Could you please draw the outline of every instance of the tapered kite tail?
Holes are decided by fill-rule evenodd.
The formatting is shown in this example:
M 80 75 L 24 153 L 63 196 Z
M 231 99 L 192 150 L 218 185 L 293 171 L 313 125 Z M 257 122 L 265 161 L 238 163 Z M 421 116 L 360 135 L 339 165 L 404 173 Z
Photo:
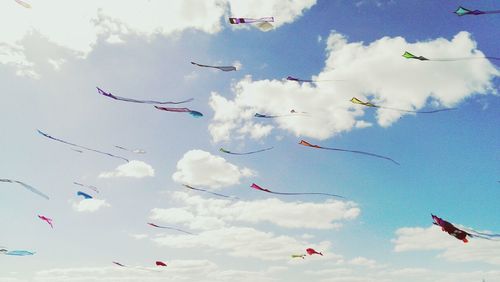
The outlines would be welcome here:
M 37 129 L 38 133 L 45 137 L 53 140 L 59 142 L 76 147 L 90 151 L 105 155 L 123 160 L 127 162 L 129 162 L 129 160 L 125 158 L 118 156 L 105 152 L 97 150 L 83 146 L 68 142 L 61 139 L 56 138 L 49 135 Z
M 226 198 L 230 198 L 239 199 L 238 197 L 231 196 L 217 193 L 215 192 L 209 191 L 204 189 L 196 188 L 186 184 L 183 184 L 183 185 L 185 188 L 197 191 L 199 191 L 211 194 L 217 196 Z
M 250 187 L 254 189 L 269 193 L 273 194 L 282 195 L 320 195 L 336 197 L 345 199 L 345 197 L 338 195 L 326 193 L 309 192 L 297 193 L 293 193 L 277 192 L 271 191 L 267 189 L 263 188 L 258 185 L 254 183 L 250 186 Z
M 106 92 L 97 86 L 98 93 L 102 95 L 113 99 L 116 100 L 122 101 L 135 103 L 156 104 L 180 104 L 190 102 L 194 100 L 195 99 L 191 98 L 186 100 L 176 102 L 170 101 L 164 101 L 144 100 L 140 100 L 116 96 L 110 93 Z
M 341 149 L 337 148 L 322 147 L 317 145 L 313 145 L 306 141 L 302 140 L 298 143 L 301 145 L 302 145 L 314 148 L 329 150 L 338 151 L 349 152 L 353 153 L 366 155 L 370 156 L 387 160 L 392 162 L 397 165 L 399 165 L 401 164 L 391 158 L 384 156 L 372 153 L 362 151 L 354 150 Z
M 193 235 L 194 235 L 193 233 L 180 229 L 172 227 L 165 226 L 161 226 L 153 223 L 146 223 L 149 225 L 157 228 L 168 229 L 177 231 L 188 234 Z
M 48 200 L 49 200 L 49 197 L 45 194 L 31 186 L 27 184 L 20 181 L 8 179 L 0 179 L 0 182 L 12 183 L 16 183 L 22 186 L 28 190 Z
M 273 149 L 273 147 L 268 147 L 270 148 L 267 148 L 255 151 L 246 152 L 242 153 L 238 153 L 229 151 L 222 148 L 219 149 L 220 151 L 228 154 L 237 155 L 246 155 L 258 153 L 266 151 Z

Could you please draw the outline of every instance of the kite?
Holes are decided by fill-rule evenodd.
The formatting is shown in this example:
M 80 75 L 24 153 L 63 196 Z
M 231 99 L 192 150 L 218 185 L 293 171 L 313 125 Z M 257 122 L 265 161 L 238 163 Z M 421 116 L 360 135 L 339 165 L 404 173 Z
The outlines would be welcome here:
M 88 188 L 92 190 L 97 193 L 99 193 L 98 189 L 97 188 L 97 187 L 89 185 L 82 184 L 77 182 L 73 182 L 73 184 L 84 187 Z
M 237 153 L 226 150 L 222 148 L 220 148 L 220 151 L 228 154 L 237 155 L 246 155 L 253 154 L 266 151 L 273 149 L 273 147 L 268 147 L 270 148 L 267 148 L 255 151 L 241 153 Z
M 500 12 L 500 10 L 485 11 L 475 10 L 470 10 L 465 8 L 461 6 L 459 6 L 456 11 L 453 12 L 459 16 L 470 15 L 478 16 L 476 15 L 493 14 L 499 14 Z
M 185 112 L 191 114 L 193 117 L 198 118 L 203 116 L 203 114 L 197 111 L 191 110 L 187 108 L 168 108 L 164 107 L 154 106 L 156 109 L 165 111 L 176 112 Z
M 308 254 L 309 255 L 317 254 L 322 256 L 324 255 L 320 252 L 318 252 L 311 248 L 307 248 L 309 249 L 306 249 L 306 251 Z
M 428 114 L 446 111 L 456 110 L 456 108 L 446 108 L 428 111 L 418 111 L 401 109 L 382 106 L 376 105 L 369 102 L 364 102 L 357 98 L 353 97 L 350 101 L 355 104 L 358 104 L 363 105 L 368 107 L 386 109 L 398 111 L 403 112 L 413 113 Z
M 390 161 L 398 165 L 400 165 L 398 162 L 388 157 L 383 156 L 367 152 L 355 150 L 349 150 L 345 149 L 335 148 L 322 147 L 317 145 L 313 145 L 306 141 L 302 140 L 301 140 L 299 144 L 304 146 L 321 149 L 337 151 L 349 152 L 353 153 L 362 154 L 374 157 L 385 159 Z
M 105 155 L 123 160 L 124 160 L 127 162 L 129 162 L 129 160 L 125 158 L 108 153 L 97 150 L 82 146 L 72 143 L 53 137 L 39 130 L 37 130 L 39 134 L 40 134 L 43 136 L 48 138 L 62 143 L 80 148 L 86 150 L 91 151 Z
M 92 199 L 93 197 L 81 191 L 78 191 L 77 194 L 77 196 L 81 196 L 85 198 L 83 199 Z
M 166 267 L 167 265 L 167 264 L 161 261 L 156 261 L 156 266 L 161 266 Z
M 112 263 L 121 267 L 128 267 L 118 262 L 113 261 Z
M 254 183 L 250 186 L 250 187 L 254 189 L 269 193 L 283 195 L 322 195 L 336 197 L 342 198 L 346 199 L 343 197 L 338 195 L 325 193 L 317 193 L 313 192 L 309 193 L 308 192 L 300 193 L 292 193 L 274 192 L 269 190 L 261 187 Z
M 291 257 L 294 258 L 300 258 L 305 259 L 306 254 L 305 256 L 305 254 L 292 254 Z
M 51 228 L 55 228 L 53 226 L 52 220 L 53 222 L 53 220 L 42 215 L 38 215 L 39 218 L 44 221 L 48 223 L 51 227 Z
M 127 151 L 138 154 L 144 154 L 147 152 L 141 149 L 128 149 L 124 147 L 118 146 L 114 146 L 117 148 Z
M 27 3 L 20 0 L 15 0 L 17 3 L 26 8 L 30 9 L 31 7 L 31 5 Z
M 219 69 L 219 70 L 227 72 L 232 71 L 236 71 L 237 69 L 236 67 L 232 66 L 215 66 L 199 64 L 194 62 L 191 62 L 191 64 L 201 67 L 212 68 Z
M 324 82 L 341 81 L 345 81 L 343 80 L 309 80 L 297 78 L 290 76 L 289 76 L 285 79 L 287 80 L 299 82 L 306 82 L 313 83 L 320 82 Z
M 168 101 L 168 102 L 155 101 L 147 100 L 139 100 L 121 97 L 112 95 L 111 93 L 108 93 L 104 91 L 98 87 L 96 87 L 98 91 L 98 93 L 107 97 L 117 100 L 128 102 L 137 103 L 156 104 L 179 104 L 193 101 L 195 99 L 191 98 L 183 101 L 175 102 Z
M 246 18 L 229 18 L 229 22 L 232 24 L 249 24 L 256 23 L 257 27 L 261 30 L 266 32 L 267 31 L 271 30 L 274 26 L 269 22 L 274 22 L 274 17 L 265 17 L 263 18 L 258 19 Z
M 172 227 L 162 226 L 156 225 L 158 224 L 150 223 L 146 223 L 149 225 L 157 228 L 168 229 L 174 230 L 188 234 L 193 235 L 194 235 L 194 234 L 187 231 L 186 231 Z
M 414 59 L 422 61 L 457 61 L 466 60 L 481 59 L 485 59 L 500 60 L 500 58 L 498 57 L 487 57 L 489 56 L 481 57 L 473 57 L 453 58 L 427 58 L 423 56 L 417 56 L 412 54 L 412 53 L 405 51 L 405 52 L 402 56 L 405 58 L 410 59 Z
M 25 188 L 38 195 L 48 200 L 49 200 L 49 197 L 43 193 L 31 186 L 24 183 L 20 181 L 13 180 L 7 179 L 0 179 L 0 182 L 12 183 L 16 183 L 19 184 Z
M 35 253 L 36 252 L 32 252 L 23 250 L 15 250 L 11 251 L 8 251 L 4 252 L 3 251 L 4 255 L 19 256 L 23 256 L 34 255 Z
M 228 198 L 232 198 L 239 199 L 238 197 L 230 196 L 217 193 L 206 190 L 205 189 L 195 188 L 191 186 L 184 184 L 183 185 L 184 187 L 189 189 L 203 192 L 218 196 Z
M 464 228 L 460 229 L 455 226 L 451 223 L 435 215 L 431 214 L 433 220 L 433 224 L 441 227 L 441 230 L 458 239 L 463 241 L 464 243 L 468 243 L 467 237 L 472 238 L 476 237 L 478 238 L 490 240 L 500 240 L 500 234 L 492 234 L 480 232 L 470 229 Z
M 256 113 L 255 112 L 254 117 L 261 118 L 278 118 L 282 117 L 297 116 L 305 116 L 303 115 L 308 113 L 304 112 L 298 112 L 293 109 L 290 112 L 290 114 L 280 115 L 269 115 Z
M 70 149 L 72 150 L 79 153 L 83 153 L 83 151 L 81 150 L 76 149 L 72 148 Z

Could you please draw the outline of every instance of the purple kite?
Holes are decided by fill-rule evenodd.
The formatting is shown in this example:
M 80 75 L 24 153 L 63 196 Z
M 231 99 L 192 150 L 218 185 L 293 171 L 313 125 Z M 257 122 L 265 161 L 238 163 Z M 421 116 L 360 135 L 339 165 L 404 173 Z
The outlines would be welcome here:
M 139 100 L 121 97 L 113 95 L 104 91 L 98 87 L 96 87 L 98 91 L 98 93 L 107 97 L 117 100 L 128 102 L 137 103 L 156 104 L 179 104 L 189 102 L 195 100 L 192 98 L 178 102 L 170 102 L 172 101 L 164 102 L 159 101 L 143 100 Z
M 177 231 L 192 235 L 194 235 L 194 234 L 184 230 L 172 227 L 165 226 L 161 226 L 153 223 L 146 223 L 149 225 L 157 228 L 168 229 Z
M 69 145 L 80 148 L 86 150 L 98 153 L 123 160 L 127 162 L 129 162 L 129 160 L 125 158 L 118 156 L 105 152 L 97 150 L 82 146 L 72 143 L 53 137 L 39 130 L 37 130 L 39 134 L 40 134 L 43 136 L 56 141 Z
M 187 108 L 168 108 L 164 107 L 154 106 L 156 109 L 164 111 L 175 112 L 183 112 L 188 113 L 194 117 L 197 118 L 202 117 L 203 115 L 202 113 L 197 111 L 191 110 Z
M 22 186 L 32 192 L 48 200 L 49 200 L 49 197 L 43 193 L 31 186 L 20 181 L 8 179 L 0 179 L 0 182 L 12 183 L 16 183 Z
M 271 191 L 267 189 L 263 188 L 258 185 L 254 183 L 250 186 L 250 187 L 256 190 L 257 190 L 273 194 L 286 195 L 323 195 L 328 196 L 337 197 L 345 199 L 345 197 L 333 194 L 323 193 L 318 193 L 314 192 L 308 193 L 310 192 L 297 193 L 293 193 L 275 192 Z
M 232 66 L 215 66 L 199 64 L 194 62 L 191 62 L 191 64 L 201 67 L 212 68 L 219 69 L 219 70 L 227 72 L 232 71 L 236 71 L 237 69 L 236 67 Z
M 439 226 L 443 232 L 447 232 L 450 235 L 465 243 L 469 243 L 467 238 L 474 238 L 474 237 L 483 239 L 492 240 L 500 240 L 500 234 L 493 234 L 476 231 L 472 229 L 463 228 L 461 229 L 458 228 L 451 223 L 435 215 L 431 214 L 433 220 L 433 224 Z
M 476 15 L 493 14 L 499 14 L 500 12 L 500 10 L 483 11 L 479 10 L 472 10 L 459 6 L 456 11 L 453 12 L 459 16 L 470 15 L 478 16 Z
M 185 188 L 197 191 L 199 191 L 207 193 L 218 196 L 228 198 L 232 198 L 239 199 L 238 197 L 230 196 L 217 193 L 213 192 L 203 189 L 197 188 L 184 184 L 183 185 Z
M 54 228 L 53 225 L 52 221 L 54 221 L 50 218 L 48 218 L 42 215 L 38 215 L 38 219 L 39 218 L 44 221 L 48 223 L 51 227 L 52 228 Z

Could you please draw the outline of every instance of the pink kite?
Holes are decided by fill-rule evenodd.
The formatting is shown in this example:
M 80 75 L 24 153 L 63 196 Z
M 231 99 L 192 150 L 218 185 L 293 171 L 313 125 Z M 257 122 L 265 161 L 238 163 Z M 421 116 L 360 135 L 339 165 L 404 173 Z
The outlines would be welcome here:
M 322 256 L 324 255 L 320 252 L 318 252 L 311 248 L 307 248 L 309 249 L 306 249 L 306 251 L 308 254 L 309 255 L 317 254 Z
M 52 222 L 53 220 L 42 215 L 38 215 L 39 218 L 44 221 L 48 223 L 51 227 L 52 228 L 53 228 L 53 224 Z

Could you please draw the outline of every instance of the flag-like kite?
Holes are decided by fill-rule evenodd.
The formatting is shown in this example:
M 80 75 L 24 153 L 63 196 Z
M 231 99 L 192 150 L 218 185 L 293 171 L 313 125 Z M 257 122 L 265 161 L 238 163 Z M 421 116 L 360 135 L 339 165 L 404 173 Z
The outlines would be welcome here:
M 88 194 L 85 193 L 81 191 L 78 191 L 77 194 L 77 196 L 81 196 L 85 198 L 83 199 L 93 199 L 93 197 Z
M 275 192 L 271 191 L 267 189 L 263 188 L 258 185 L 254 183 L 250 186 L 250 187 L 254 189 L 269 193 L 273 194 L 284 195 L 322 195 L 335 197 L 344 198 L 345 200 L 345 197 L 333 194 L 323 193 L 312 192 L 308 193 L 309 192 L 297 193 L 293 193 Z
M 235 71 L 238 69 L 234 66 L 215 66 L 200 64 L 193 62 L 190 63 L 192 64 L 201 67 L 212 68 L 219 69 L 219 70 L 227 72 L 231 71 Z
M 156 109 L 164 111 L 175 112 L 184 112 L 188 113 L 194 117 L 197 118 L 202 117 L 203 115 L 202 113 L 197 111 L 191 110 L 187 108 L 170 108 L 164 107 L 154 106 Z
M 386 109 L 398 111 L 402 112 L 415 113 L 428 114 L 446 111 L 456 110 L 456 108 L 446 108 L 428 111 L 422 111 L 408 110 L 396 108 L 382 106 L 373 104 L 369 102 L 364 102 L 359 99 L 355 97 L 353 97 L 350 101 L 355 104 L 363 105 L 364 106 L 368 107 Z
M 306 255 L 304 254 L 292 254 L 291 257 L 294 258 L 300 258 L 305 259 Z
M 157 228 L 168 229 L 177 231 L 192 235 L 194 235 L 193 233 L 180 229 L 172 227 L 165 226 L 161 226 L 153 223 L 146 223 L 149 225 Z
M 272 29 L 273 29 L 273 24 L 272 26 L 271 22 L 274 22 L 274 17 L 266 17 L 257 19 L 249 18 L 229 18 L 229 22 L 232 24 L 251 24 L 255 23 L 258 28 L 263 31 L 268 31 Z
M 118 156 L 105 152 L 97 150 L 82 146 L 72 143 L 53 137 L 39 130 L 37 130 L 39 134 L 40 134 L 43 136 L 56 141 L 69 145 L 80 148 L 86 150 L 109 156 L 115 158 L 116 158 L 129 162 L 129 160 L 125 158 Z
M 98 93 L 107 97 L 117 100 L 128 102 L 137 103 L 156 104 L 180 104 L 190 102 L 194 100 L 193 98 L 188 99 L 183 101 L 175 102 L 170 101 L 166 102 L 159 101 L 143 100 L 139 100 L 128 98 L 121 97 L 113 95 L 104 91 L 98 87 L 96 87 L 98 91 Z
M 239 153 L 229 151 L 222 148 L 220 148 L 220 151 L 224 153 L 235 155 L 246 155 L 258 153 L 266 151 L 273 149 L 273 147 L 269 147 L 269 148 L 262 149 L 260 150 L 247 152 Z
M 458 228 L 451 223 L 435 215 L 431 214 L 433 220 L 433 224 L 441 227 L 441 230 L 458 239 L 463 241 L 465 243 L 469 242 L 467 238 L 478 238 L 490 240 L 500 240 L 500 234 L 495 234 L 480 232 L 472 229 L 460 227 L 463 229 Z
M 24 256 L 33 255 L 36 253 L 34 252 L 23 250 L 17 250 L 9 251 L 2 249 L 2 253 L 5 255 L 18 256 Z
M 12 183 L 16 183 L 20 185 L 34 193 L 48 200 L 49 200 L 49 197 L 43 193 L 31 186 L 20 181 L 13 180 L 9 179 L 0 179 L 0 182 Z
M 309 249 L 306 249 L 307 254 L 310 255 L 317 254 L 322 256 L 324 255 L 320 252 L 318 252 L 311 248 L 307 248 Z
M 87 185 L 76 182 L 73 182 L 73 184 L 84 187 L 88 188 L 92 190 L 97 193 L 99 193 L 99 191 L 97 187 L 91 185 Z
M 457 61 L 466 60 L 483 59 L 500 60 L 500 58 L 498 57 L 487 57 L 489 56 L 483 57 L 473 57 L 453 58 L 429 58 L 422 56 L 417 56 L 409 52 L 405 51 L 405 52 L 402 56 L 405 58 L 409 59 L 413 59 L 423 61 L 444 61 L 442 62 L 449 61 Z
M 161 266 L 166 267 L 167 265 L 167 264 L 161 261 L 156 261 L 156 266 Z
M 129 149 L 124 147 L 118 146 L 114 146 L 117 148 L 127 151 L 138 154 L 144 154 L 147 152 L 141 149 Z
M 500 12 L 500 10 L 483 11 L 479 10 L 472 10 L 459 6 L 456 11 L 453 12 L 459 16 L 470 15 L 478 16 L 476 15 L 493 14 L 499 14 Z
M 50 218 L 48 218 L 42 215 L 38 215 L 38 219 L 39 218 L 44 221 L 48 223 L 51 227 L 52 228 L 54 228 L 53 225 L 52 221 L 54 221 Z
M 383 159 L 388 160 L 398 165 L 400 165 L 398 162 L 388 157 L 380 155 L 362 151 L 355 150 L 351 150 L 336 148 L 323 147 L 316 145 L 314 145 L 306 141 L 302 140 L 301 140 L 299 144 L 304 146 L 321 149 L 337 151 L 349 152 L 354 153 L 361 154 Z
M 322 82 L 326 82 L 341 81 L 345 81 L 343 80 L 310 80 L 302 79 L 290 76 L 287 76 L 286 80 L 300 82 L 307 82 L 311 83 Z
M 30 9 L 31 7 L 31 5 L 23 1 L 19 0 L 15 0 L 17 3 L 26 8 Z
M 217 193 L 213 192 L 203 189 L 193 187 L 189 185 L 183 184 L 183 185 L 185 188 L 197 191 L 199 191 L 207 193 L 221 197 L 230 198 L 239 199 L 238 197 L 230 196 Z

